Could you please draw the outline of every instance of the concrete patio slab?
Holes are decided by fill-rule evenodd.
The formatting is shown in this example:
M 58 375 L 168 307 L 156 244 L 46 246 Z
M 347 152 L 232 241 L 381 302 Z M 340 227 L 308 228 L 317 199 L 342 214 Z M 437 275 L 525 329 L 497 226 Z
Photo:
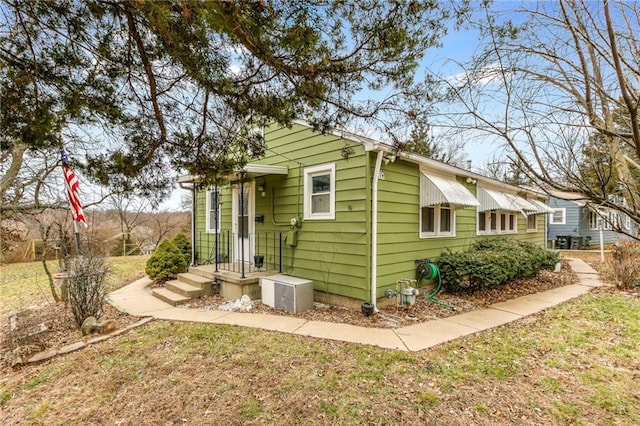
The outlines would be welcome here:
M 392 329 L 387 329 L 360 327 L 347 324 L 342 324 L 319 321 L 308 321 L 293 333 L 312 337 L 343 341 L 355 343 L 372 345 L 389 349 L 393 349 L 408 350 L 402 341 L 394 332 Z
M 464 325 L 442 320 L 436 320 L 401 328 L 395 330 L 395 332 L 405 344 L 409 351 L 420 351 L 454 339 L 476 333 L 477 329 Z

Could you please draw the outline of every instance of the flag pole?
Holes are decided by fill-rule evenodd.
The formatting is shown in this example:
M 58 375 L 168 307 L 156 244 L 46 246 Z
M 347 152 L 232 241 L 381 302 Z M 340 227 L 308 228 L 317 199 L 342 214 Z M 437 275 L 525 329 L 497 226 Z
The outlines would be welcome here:
M 80 235 L 79 222 L 74 219 L 73 218 L 75 236 L 76 242 L 77 254 L 80 258 L 83 256 L 81 244 L 81 239 Z
M 81 237 L 80 236 L 79 222 L 83 222 L 86 226 L 86 220 L 83 213 L 78 191 L 79 184 L 77 176 L 73 172 L 68 166 L 68 158 L 64 149 L 64 147 L 61 147 L 61 160 L 62 164 L 67 196 L 69 202 L 70 210 L 74 226 L 77 252 L 78 257 L 82 257 Z

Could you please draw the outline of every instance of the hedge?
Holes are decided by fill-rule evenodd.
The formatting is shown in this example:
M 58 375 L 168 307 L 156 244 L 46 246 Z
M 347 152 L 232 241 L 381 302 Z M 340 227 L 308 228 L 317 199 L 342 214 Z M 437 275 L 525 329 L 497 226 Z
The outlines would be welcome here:
M 435 263 L 439 267 L 444 287 L 447 291 L 453 293 L 465 290 L 500 285 L 517 278 L 524 278 L 534 276 L 542 269 L 553 270 L 559 259 L 559 253 L 555 251 L 550 251 L 530 243 L 505 239 L 483 239 L 474 243 L 469 250 L 462 252 L 443 252 Z

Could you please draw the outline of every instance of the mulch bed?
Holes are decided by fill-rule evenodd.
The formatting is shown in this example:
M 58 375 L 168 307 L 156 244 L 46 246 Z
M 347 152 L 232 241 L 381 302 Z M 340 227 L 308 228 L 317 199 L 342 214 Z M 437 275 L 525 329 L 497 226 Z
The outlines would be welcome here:
M 454 294 L 442 292 L 436 295 L 436 300 L 456 308 L 453 310 L 440 304 L 427 300 L 422 292 L 416 298 L 415 304 L 411 306 L 398 306 L 394 298 L 389 304 L 379 307 L 379 312 L 367 317 L 359 311 L 352 309 L 315 303 L 315 309 L 296 314 L 270 307 L 255 300 L 242 311 L 265 314 L 290 316 L 310 320 L 342 323 L 365 327 L 384 328 L 396 328 L 427 321 L 448 317 L 477 309 L 485 308 L 490 305 L 523 296 L 571 284 L 577 283 L 578 279 L 564 259 L 561 272 L 541 271 L 537 276 L 525 279 L 519 279 L 498 287 L 480 289 L 464 293 Z M 204 297 L 189 303 L 184 308 L 208 310 L 217 310 L 227 302 L 219 295 Z

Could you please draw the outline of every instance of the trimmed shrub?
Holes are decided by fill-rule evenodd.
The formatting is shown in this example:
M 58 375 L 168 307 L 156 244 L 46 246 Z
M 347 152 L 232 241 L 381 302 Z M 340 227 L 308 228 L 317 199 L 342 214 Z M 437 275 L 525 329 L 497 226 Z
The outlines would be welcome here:
M 441 272 L 444 288 L 451 293 L 465 290 L 500 285 L 517 278 L 524 278 L 534 276 L 542 269 L 553 270 L 559 259 L 559 252 L 549 251 L 529 243 L 505 239 L 484 239 L 476 242 L 468 251 L 455 253 L 448 251 L 442 254 L 436 262 Z
M 187 263 L 182 253 L 171 240 L 163 240 L 148 260 L 146 264 L 145 271 L 148 276 L 156 282 L 162 283 L 168 280 L 176 278 L 177 274 L 182 272 L 186 272 L 187 268 Z
M 185 258 L 188 265 L 191 260 L 192 247 L 191 244 L 184 233 L 179 233 L 175 235 L 172 241 L 181 252 Z

